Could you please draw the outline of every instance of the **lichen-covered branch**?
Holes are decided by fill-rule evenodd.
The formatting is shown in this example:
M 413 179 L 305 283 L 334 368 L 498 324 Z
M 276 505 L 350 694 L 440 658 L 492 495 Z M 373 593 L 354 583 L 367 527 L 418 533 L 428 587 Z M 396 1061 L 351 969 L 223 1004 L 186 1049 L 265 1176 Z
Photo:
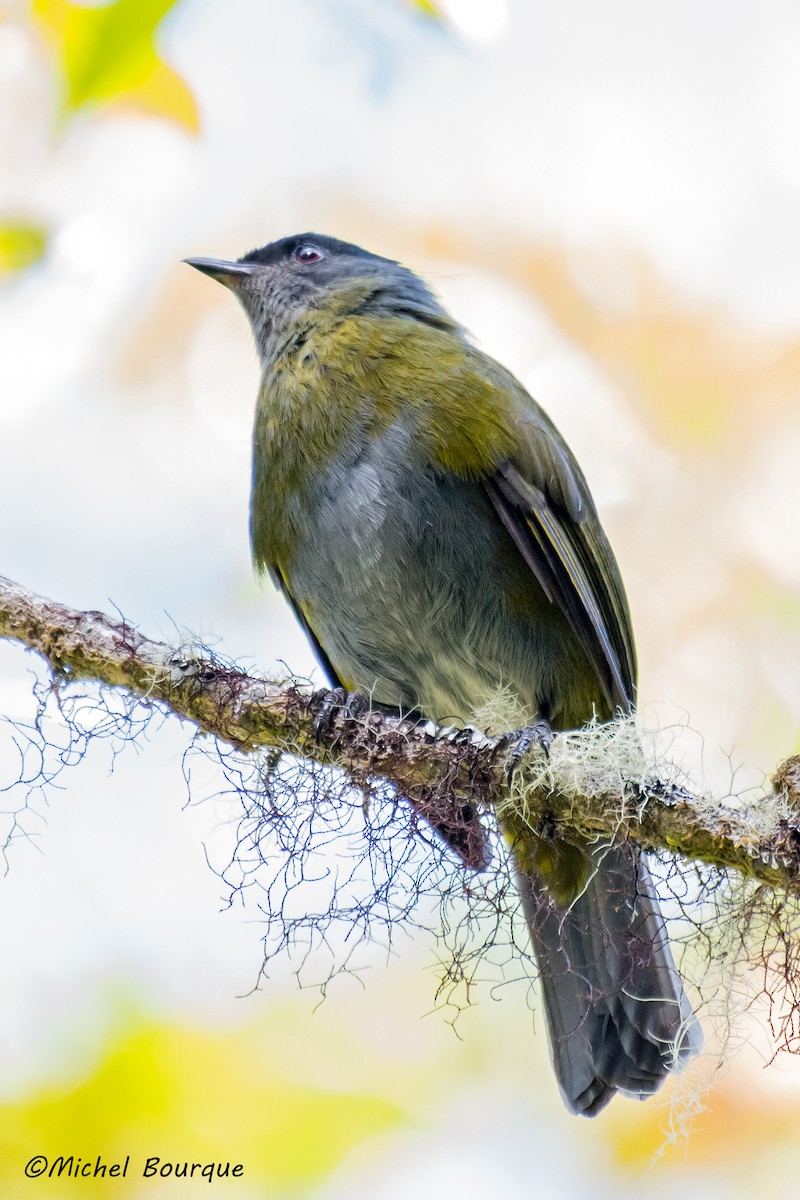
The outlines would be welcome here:
M 203 653 L 199 656 L 149 639 L 128 623 L 99 612 L 82 612 L 44 598 L 0 577 L 0 637 L 14 639 L 45 658 L 58 682 L 82 679 L 126 690 L 146 703 L 164 706 L 202 731 L 245 751 L 272 747 L 341 768 L 355 785 L 368 793 L 373 781 L 388 781 L 449 843 L 467 865 L 478 870 L 487 864 L 489 840 L 479 817 L 488 811 L 509 811 L 505 740 L 434 737 L 426 726 L 375 711 L 319 722 L 323 693 L 259 679 Z M 790 758 L 775 774 L 773 795 L 766 798 L 759 815 L 710 802 L 648 775 L 597 760 L 607 735 L 601 734 L 589 754 L 575 741 L 593 734 L 559 734 L 548 758 L 521 764 L 514 778 L 515 808 L 524 810 L 525 824 L 546 835 L 564 838 L 630 838 L 646 846 L 736 870 L 774 888 L 800 892 L 800 758 Z

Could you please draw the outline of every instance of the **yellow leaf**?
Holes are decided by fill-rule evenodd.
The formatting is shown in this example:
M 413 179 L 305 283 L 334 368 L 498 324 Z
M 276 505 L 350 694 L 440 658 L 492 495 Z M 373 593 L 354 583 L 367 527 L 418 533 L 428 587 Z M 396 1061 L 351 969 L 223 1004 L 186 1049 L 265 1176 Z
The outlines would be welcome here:
M 9 219 L 0 219 L 0 276 L 24 270 L 42 257 L 46 248 L 46 232 L 42 226 L 24 219 Z
M 411 0 L 413 6 L 427 16 L 438 20 L 442 20 L 442 15 L 437 4 L 430 0 Z
M 196 103 L 186 84 L 159 56 L 155 42 L 155 34 L 160 23 L 176 4 L 176 0 L 118 0 L 100 7 L 87 7 L 68 0 L 33 0 L 33 14 L 57 49 L 64 77 L 64 106 L 68 115 L 88 105 L 120 105 L 175 120 L 191 132 L 198 132 L 199 119 Z
M 158 61 L 151 72 L 138 88 L 109 98 L 108 104 L 120 109 L 129 109 L 171 119 L 193 133 L 199 133 L 199 115 L 194 97 L 184 80 L 163 62 Z

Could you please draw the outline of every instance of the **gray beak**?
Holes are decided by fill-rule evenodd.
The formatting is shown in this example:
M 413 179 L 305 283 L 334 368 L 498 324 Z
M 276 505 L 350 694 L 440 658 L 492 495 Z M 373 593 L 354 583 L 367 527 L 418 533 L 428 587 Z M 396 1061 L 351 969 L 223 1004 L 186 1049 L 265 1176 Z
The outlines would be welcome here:
M 210 258 L 199 258 L 185 258 L 184 262 L 216 280 L 227 287 L 235 289 L 238 283 L 244 278 L 252 274 L 257 268 L 257 264 L 232 261 Z

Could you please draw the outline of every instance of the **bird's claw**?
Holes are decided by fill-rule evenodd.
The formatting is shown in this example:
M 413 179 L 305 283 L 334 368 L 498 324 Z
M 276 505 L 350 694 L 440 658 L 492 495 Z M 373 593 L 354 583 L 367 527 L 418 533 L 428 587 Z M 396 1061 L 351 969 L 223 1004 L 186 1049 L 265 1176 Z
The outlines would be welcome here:
M 330 735 L 338 717 L 344 722 L 357 720 L 369 707 L 369 699 L 359 692 L 349 692 L 342 686 L 329 689 L 322 689 L 314 693 L 311 698 L 312 703 L 317 705 L 314 721 L 314 737 L 317 744 Z
M 529 726 L 524 727 L 506 735 L 502 740 L 505 746 L 511 747 L 508 760 L 507 775 L 508 785 L 512 783 L 514 775 L 528 751 L 534 746 L 538 746 L 548 758 L 553 738 L 553 731 L 548 721 L 542 719 Z

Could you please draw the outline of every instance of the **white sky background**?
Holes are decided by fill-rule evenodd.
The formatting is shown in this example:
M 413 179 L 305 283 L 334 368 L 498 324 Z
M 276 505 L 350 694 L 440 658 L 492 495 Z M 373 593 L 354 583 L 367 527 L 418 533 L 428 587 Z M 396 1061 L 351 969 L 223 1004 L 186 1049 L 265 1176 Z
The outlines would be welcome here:
M 387 0 L 265 2 L 189 0 L 164 27 L 164 51 L 199 100 L 204 130 L 196 141 L 170 125 L 132 117 L 83 115 L 58 142 L 51 123 L 52 74 L 20 26 L 0 24 L 0 208 L 37 212 L 56 233 L 50 257 L 0 293 L 0 572 L 79 608 L 118 609 L 153 637 L 173 638 L 173 622 L 265 667 L 284 659 L 298 674 L 312 670 L 312 655 L 279 600 L 251 583 L 247 548 L 248 436 L 258 371 L 245 320 L 231 297 L 179 263 L 184 254 L 236 256 L 253 246 L 310 227 L 404 256 L 420 237 L 414 265 L 430 272 L 445 299 L 483 345 L 524 377 L 578 447 L 602 506 L 637 501 L 682 469 L 648 437 L 593 364 L 569 346 L 533 298 L 482 268 L 427 259 L 421 234 L 429 225 L 568 244 L 640 249 L 690 303 L 709 304 L 748 332 L 787 335 L 800 328 L 800 9 L 797 4 L 675 0 L 670 5 L 575 0 L 448 5 L 469 36 L 451 35 Z M 216 915 L 221 891 L 199 848 L 223 818 L 217 805 L 179 813 L 185 797 L 174 761 L 182 736 L 167 731 L 138 759 L 126 755 L 111 781 L 101 752 L 53 802 L 38 839 L 43 855 L 18 845 L 1 893 L 0 959 L 13 964 L 13 987 L 0 994 L 0 1046 L 7 1088 L 41 1077 L 59 1040 L 102 1019 L 109 979 L 120 979 L 153 1009 L 228 1021 L 242 1019 L 231 998 L 248 988 L 258 964 L 258 930 Z M 505 1196 L 530 1195 L 525 1163 L 538 1141 L 571 1135 L 550 1094 L 538 1128 L 497 1116 L 506 1141 L 470 1147 L 481 1162 L 435 1192 L 471 1200 L 496 1189 L 502 1154 Z M 25 712 L 24 659 L 0 647 L 0 697 L 6 710 Z M 701 700 L 697 722 L 720 744 L 733 746 L 744 712 L 733 699 L 729 713 Z M 799 502 L 794 477 L 779 485 L 769 459 L 762 470 L 772 484 L 761 525 Z M 607 289 L 607 302 L 625 304 L 626 279 L 611 270 L 591 285 Z M 689 668 L 670 675 L 672 704 L 692 706 Z M 780 538 L 775 553 L 796 586 L 800 548 Z M 396 1173 L 380 1196 L 407 1195 L 419 1182 Z M 443 1139 L 420 1161 L 437 1180 Z M 512 1020 L 493 1005 L 486 1020 Z M 784 444 L 800 446 L 797 426 Z

